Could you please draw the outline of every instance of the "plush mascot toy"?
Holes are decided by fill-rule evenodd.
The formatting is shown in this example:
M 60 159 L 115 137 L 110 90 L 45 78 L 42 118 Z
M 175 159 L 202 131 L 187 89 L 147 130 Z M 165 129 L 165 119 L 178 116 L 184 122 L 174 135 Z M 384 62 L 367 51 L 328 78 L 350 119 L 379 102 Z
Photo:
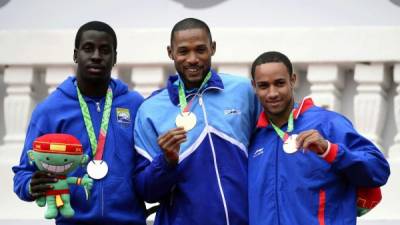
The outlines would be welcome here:
M 81 165 L 85 165 L 88 159 L 87 155 L 83 154 L 82 146 L 79 140 L 73 136 L 66 134 L 47 134 L 37 138 L 33 144 L 33 150 L 29 150 L 28 153 L 31 165 L 35 164 L 38 169 L 42 171 L 52 172 L 58 176 L 58 181 L 50 184 L 54 187 L 52 190 L 46 192 L 46 197 L 42 197 L 35 199 L 38 206 L 43 207 L 47 204 L 47 210 L 44 217 L 48 219 L 56 218 L 59 209 L 62 216 L 67 217 L 71 217 L 74 215 L 74 211 L 71 206 L 70 202 L 69 185 L 72 184 L 82 185 L 85 189 L 86 196 L 87 200 L 94 181 L 86 175 L 82 178 L 76 177 L 67 177 L 66 175 Z
M 381 191 L 380 187 L 370 188 L 363 188 L 359 187 L 357 190 L 357 216 L 359 217 L 365 214 L 371 210 L 381 201 L 382 197 Z

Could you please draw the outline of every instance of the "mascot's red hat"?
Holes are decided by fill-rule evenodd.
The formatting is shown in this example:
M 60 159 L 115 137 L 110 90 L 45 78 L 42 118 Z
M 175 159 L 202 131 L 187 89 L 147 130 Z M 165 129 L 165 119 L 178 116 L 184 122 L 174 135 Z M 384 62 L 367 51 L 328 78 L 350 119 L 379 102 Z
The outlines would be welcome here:
M 51 134 L 47 134 L 39 137 L 33 142 L 33 150 L 37 152 L 49 153 L 62 154 L 75 155 L 79 155 L 83 154 L 82 145 L 78 139 L 71 135 L 67 134 L 64 134 L 55 133 Z

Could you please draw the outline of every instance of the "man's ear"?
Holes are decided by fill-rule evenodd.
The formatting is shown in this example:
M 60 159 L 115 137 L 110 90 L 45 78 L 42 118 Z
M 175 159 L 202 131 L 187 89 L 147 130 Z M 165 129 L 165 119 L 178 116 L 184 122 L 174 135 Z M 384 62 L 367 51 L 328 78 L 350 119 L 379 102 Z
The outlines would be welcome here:
M 251 81 L 254 91 L 256 89 L 256 85 L 254 79 L 252 79 Z
M 78 52 L 76 48 L 74 50 L 73 56 L 73 60 L 76 64 L 77 62 L 77 56 Z
M 171 46 L 167 46 L 167 51 L 168 55 L 171 60 L 174 60 L 174 56 L 173 55 Z
M 290 83 L 293 90 L 294 88 L 297 80 L 297 76 L 294 72 L 290 77 Z
M 81 165 L 84 166 L 87 162 L 89 158 L 88 159 L 88 155 L 84 154 L 82 157 L 81 161 Z
M 34 163 L 34 154 L 32 150 L 30 150 L 27 152 L 28 156 L 30 165 L 33 165 Z
M 113 67 L 117 62 L 117 51 L 115 51 L 114 62 L 113 63 Z
M 213 57 L 216 51 L 216 43 L 214 40 L 211 44 L 211 48 L 212 54 L 211 54 Z

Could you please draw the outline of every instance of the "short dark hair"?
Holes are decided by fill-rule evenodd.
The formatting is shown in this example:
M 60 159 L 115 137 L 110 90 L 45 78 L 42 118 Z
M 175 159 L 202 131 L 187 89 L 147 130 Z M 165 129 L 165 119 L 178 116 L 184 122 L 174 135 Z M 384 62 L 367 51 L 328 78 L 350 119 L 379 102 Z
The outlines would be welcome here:
M 194 18 L 188 18 L 184 19 L 175 24 L 171 32 L 170 42 L 172 46 L 172 42 L 174 37 L 174 33 L 179 31 L 191 29 L 196 29 L 196 28 L 205 30 L 211 43 L 212 42 L 212 38 L 210 30 L 207 24 L 204 22 L 198 19 Z
M 255 73 L 255 68 L 259 65 L 261 65 L 267 63 L 275 62 L 282 63 L 285 65 L 290 76 L 292 76 L 293 72 L 293 67 L 291 62 L 287 56 L 282 53 L 275 51 L 268 51 L 270 52 L 265 52 L 256 58 L 252 65 L 251 70 L 252 79 L 254 79 Z
M 107 24 L 103 22 L 99 21 L 92 21 L 87 23 L 86 23 L 79 28 L 76 34 L 75 41 L 75 48 L 78 49 L 80 44 L 82 34 L 86 31 L 91 30 L 99 31 L 107 33 L 113 38 L 113 43 L 114 51 L 118 50 L 117 49 L 117 38 L 114 30 Z

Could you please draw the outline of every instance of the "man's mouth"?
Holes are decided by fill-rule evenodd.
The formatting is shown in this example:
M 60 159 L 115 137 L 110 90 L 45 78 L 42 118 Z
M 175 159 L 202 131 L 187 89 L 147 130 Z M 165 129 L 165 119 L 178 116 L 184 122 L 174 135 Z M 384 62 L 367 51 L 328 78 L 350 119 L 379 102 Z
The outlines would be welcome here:
M 101 66 L 97 66 L 98 65 L 94 66 L 88 66 L 87 68 L 88 72 L 93 73 L 101 73 L 104 69 L 105 68 Z
M 200 69 L 199 67 L 190 67 L 186 68 L 186 71 L 190 73 L 197 73 L 201 70 Z
M 281 103 L 281 101 L 273 101 L 271 102 L 267 102 L 267 105 L 274 107 L 279 106 Z

